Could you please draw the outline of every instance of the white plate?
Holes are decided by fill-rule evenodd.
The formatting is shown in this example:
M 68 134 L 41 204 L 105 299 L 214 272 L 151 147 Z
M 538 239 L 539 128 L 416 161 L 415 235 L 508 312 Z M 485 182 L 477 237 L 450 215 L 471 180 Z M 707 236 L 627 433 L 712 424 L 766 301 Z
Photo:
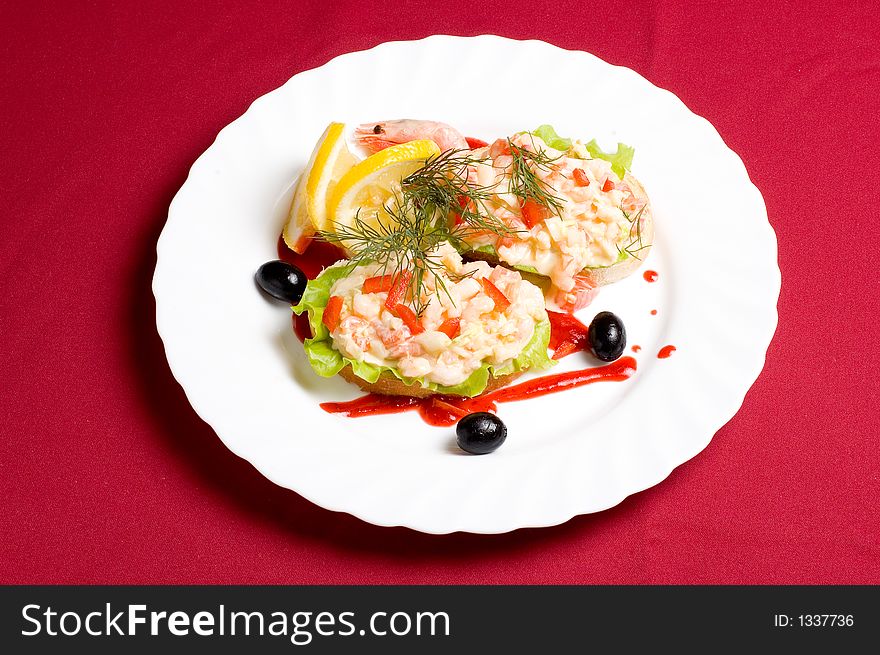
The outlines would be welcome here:
M 245 114 L 221 131 L 213 145 L 198 159 L 173 202 L 159 243 L 154 285 L 158 326 L 172 371 L 197 412 L 230 448 L 270 479 L 329 509 L 347 512 L 377 525 L 401 525 L 429 533 L 460 531 L 487 533 L 558 524 L 576 515 L 602 510 L 664 479 L 672 469 L 700 452 L 719 428 L 734 415 L 760 371 L 777 322 L 776 307 L 780 284 L 775 237 L 762 199 L 738 157 L 728 149 L 710 123 L 690 112 L 676 96 L 654 86 L 628 68 L 612 66 L 585 52 L 568 51 L 537 41 L 515 41 L 495 36 L 463 37 L 435 36 L 419 41 L 386 43 L 367 51 L 342 55 L 319 68 L 296 75 L 283 86 L 255 101 Z M 653 200 L 657 238 L 645 267 L 659 271 L 661 280 L 649 285 L 639 273 L 602 291 L 597 301 L 580 315 L 587 321 L 599 310 L 612 309 L 626 321 L 630 344 L 640 344 L 637 376 L 625 382 L 597 384 L 526 402 L 502 404 L 499 413 L 510 428 L 507 443 L 492 456 L 464 456 L 454 446 L 454 430 L 426 426 L 415 413 L 354 419 L 324 413 L 317 403 L 356 397 L 356 390 L 341 380 L 314 376 L 290 327 L 289 308 L 267 301 L 254 286 L 253 273 L 262 262 L 274 259 L 293 181 L 328 121 L 355 123 L 403 116 L 450 122 L 469 135 L 488 139 L 551 122 L 562 135 L 595 138 L 608 148 L 619 140 L 636 147 L 634 170 Z M 564 368 L 591 366 L 585 354 L 569 357 Z M 668 360 L 655 357 L 666 343 L 679 348 Z

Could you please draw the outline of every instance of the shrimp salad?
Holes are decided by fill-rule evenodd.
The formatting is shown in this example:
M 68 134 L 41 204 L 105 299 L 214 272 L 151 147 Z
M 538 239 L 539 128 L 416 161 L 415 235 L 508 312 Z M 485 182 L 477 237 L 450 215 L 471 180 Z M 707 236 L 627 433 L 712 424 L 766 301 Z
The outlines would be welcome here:
M 489 372 L 496 376 L 530 368 L 545 368 L 551 365 L 546 353 L 550 327 L 541 290 L 513 270 L 479 261 L 465 263 L 451 244 L 443 243 L 428 254 L 434 264 L 421 285 L 420 297 L 403 303 L 403 294 L 396 291 L 404 277 L 389 274 L 377 263 L 350 268 L 345 261 L 330 266 L 313 282 L 294 311 L 298 314 L 308 310 L 314 336 L 305 346 L 314 368 L 323 375 L 334 375 L 348 363 L 359 377 L 373 383 L 381 371 L 389 371 L 398 378 L 446 393 L 466 392 L 461 395 L 474 395 L 485 388 Z M 335 360 L 328 348 L 340 355 Z M 328 353 L 334 361 L 327 367 Z M 422 309 L 418 316 L 412 306 Z
M 541 290 L 514 272 L 502 267 L 493 267 L 482 261 L 463 263 L 460 255 L 447 243 L 430 255 L 444 265 L 442 269 L 426 278 L 421 300 L 424 304 L 420 325 L 409 324 L 385 306 L 389 295 L 387 291 L 364 292 L 364 281 L 382 275 L 381 266 L 376 264 L 358 267 L 349 275 L 336 281 L 330 289 L 331 297 L 342 297 L 341 314 L 331 335 L 337 348 L 344 357 L 390 368 L 395 367 L 405 378 L 420 378 L 446 387 L 460 384 L 485 362 L 499 367 L 516 357 L 533 338 L 536 323 L 547 320 Z M 505 299 L 500 302 L 488 294 L 486 288 L 498 291 Z M 446 290 L 437 290 L 441 279 Z

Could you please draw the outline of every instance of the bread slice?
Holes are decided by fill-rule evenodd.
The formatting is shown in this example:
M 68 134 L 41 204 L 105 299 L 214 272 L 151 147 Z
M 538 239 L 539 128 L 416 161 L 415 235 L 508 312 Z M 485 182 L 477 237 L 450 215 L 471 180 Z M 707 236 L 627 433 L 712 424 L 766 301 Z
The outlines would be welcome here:
M 399 396 L 406 396 L 420 398 L 426 398 L 431 396 L 442 395 L 438 392 L 424 387 L 418 384 L 408 385 L 388 371 L 383 371 L 375 383 L 370 383 L 354 374 L 350 365 L 346 365 L 339 373 L 343 379 L 358 386 L 366 392 L 382 395 Z M 480 395 L 486 394 L 509 384 L 515 379 L 520 376 L 521 372 L 496 377 L 490 376 L 486 388 Z
M 654 223 L 652 209 L 646 192 L 642 184 L 631 174 L 627 173 L 623 181 L 629 186 L 637 200 L 644 204 L 639 220 L 640 224 L 642 248 L 637 253 L 638 257 L 629 256 L 622 261 L 603 267 L 588 267 L 583 270 L 583 274 L 588 275 L 597 286 L 604 286 L 621 280 L 633 273 L 641 266 L 649 253 L 653 243 L 654 233 Z M 527 280 L 547 291 L 550 285 L 549 278 L 537 273 L 515 269 Z M 468 259 L 478 259 L 486 261 L 493 265 L 500 265 L 514 268 L 502 261 L 494 254 L 476 251 L 471 251 L 465 254 Z

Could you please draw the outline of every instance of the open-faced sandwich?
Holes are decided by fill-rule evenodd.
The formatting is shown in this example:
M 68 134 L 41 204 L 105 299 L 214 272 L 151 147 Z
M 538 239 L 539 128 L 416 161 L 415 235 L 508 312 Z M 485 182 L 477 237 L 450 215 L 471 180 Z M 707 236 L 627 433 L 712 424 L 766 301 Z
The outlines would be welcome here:
M 586 144 L 557 137 L 550 127 L 533 133 L 520 133 L 472 152 L 479 161 L 472 166 L 469 179 L 474 185 L 492 191 L 483 203 L 488 211 L 516 230 L 512 235 L 482 234 L 468 241 L 476 254 L 545 278 L 548 304 L 563 311 L 574 312 L 590 303 L 598 287 L 622 279 L 638 268 L 652 243 L 653 223 L 648 199 L 641 184 L 625 169 L 626 162 L 615 163 L 592 155 Z M 589 144 L 596 154 L 595 144 Z
M 436 394 L 472 397 L 504 385 L 525 370 L 542 370 L 552 365 L 547 353 L 550 329 L 541 290 L 514 271 L 482 261 L 464 263 L 459 253 L 446 242 L 427 253 L 427 263 L 417 283 L 411 270 L 390 271 L 379 262 L 353 266 L 345 260 L 325 269 L 315 280 L 309 281 L 301 302 L 293 307 L 296 314 L 308 312 L 313 337 L 303 343 L 310 363 L 318 374 L 327 377 L 338 374 L 368 391 L 381 394 L 423 397 Z

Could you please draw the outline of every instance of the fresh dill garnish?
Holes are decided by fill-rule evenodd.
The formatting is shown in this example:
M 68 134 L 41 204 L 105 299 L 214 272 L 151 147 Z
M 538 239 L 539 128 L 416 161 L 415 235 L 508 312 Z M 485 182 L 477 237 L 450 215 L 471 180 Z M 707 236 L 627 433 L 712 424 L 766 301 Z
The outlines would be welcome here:
M 512 159 L 510 166 L 510 192 L 517 196 L 523 204 L 530 200 L 544 207 L 560 216 L 564 206 L 562 200 L 555 194 L 556 190 L 538 177 L 536 171 L 540 169 L 549 171 L 560 157 L 551 157 L 538 147 L 534 151 L 515 145 L 508 137 L 507 142 Z
M 519 232 L 494 216 L 485 205 L 494 189 L 468 184 L 468 167 L 481 161 L 464 151 L 447 151 L 425 161 L 425 165 L 401 180 L 399 193 L 394 193 L 380 211 L 364 219 L 358 210 L 350 226 L 334 222 L 333 231 L 321 231 L 318 236 L 326 241 L 343 245 L 350 254 L 349 266 L 351 271 L 357 266 L 373 263 L 381 264 L 383 275 L 411 272 L 408 295 L 417 314 L 421 314 L 427 305 L 422 296 L 427 274 L 434 274 L 435 290 L 452 299 L 440 272 L 450 276 L 444 265 L 429 254 L 443 242 L 448 242 L 459 251 L 466 248 L 466 238 L 488 232 L 500 236 L 508 236 Z M 459 217 L 455 222 L 449 220 L 453 213 Z
M 518 232 L 494 216 L 485 204 L 498 190 L 494 187 L 479 186 L 468 181 L 468 167 L 486 161 L 461 150 L 449 150 L 426 162 L 425 166 L 415 171 L 400 182 L 403 196 L 417 208 L 425 207 L 432 208 L 444 218 L 454 214 L 458 216 L 458 220 L 450 229 L 450 240 L 460 240 L 472 235 L 487 232 L 502 236 L 508 236 Z
M 641 215 L 648 204 L 644 204 L 634 215 L 628 213 L 622 209 L 621 210 L 625 218 L 630 224 L 628 235 L 629 242 L 622 247 L 616 245 L 619 255 L 625 254 L 641 261 L 637 253 L 644 249 L 649 248 L 651 244 L 643 244 L 641 230 Z

